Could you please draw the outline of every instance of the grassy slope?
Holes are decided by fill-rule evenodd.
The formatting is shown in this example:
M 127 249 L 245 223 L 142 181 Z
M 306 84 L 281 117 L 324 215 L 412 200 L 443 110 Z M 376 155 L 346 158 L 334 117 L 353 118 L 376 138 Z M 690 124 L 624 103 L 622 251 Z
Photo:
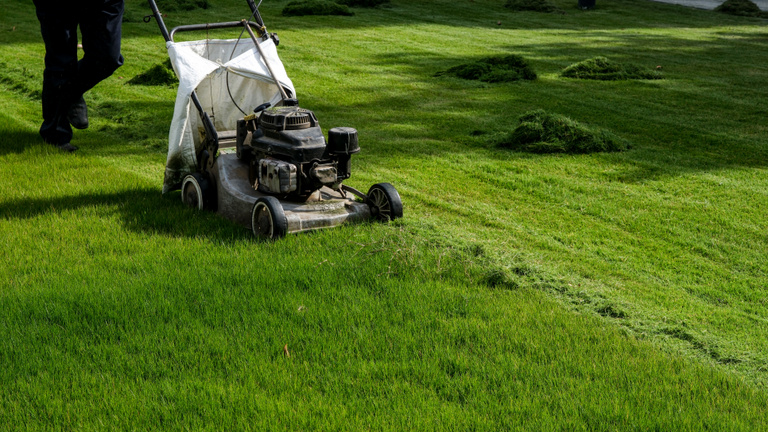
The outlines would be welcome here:
M 31 427 L 211 428 L 281 426 L 285 428 L 440 427 L 512 428 L 765 429 L 768 297 L 766 290 L 766 90 L 768 55 L 765 22 L 640 1 L 606 2 L 593 11 L 554 16 L 508 12 L 496 2 L 395 2 L 388 10 L 358 10 L 354 18 L 279 17 L 283 2 L 264 3 L 266 23 L 282 37 L 280 53 L 306 107 L 314 109 L 325 128 L 349 124 L 360 129 L 364 151 L 355 160 L 354 187 L 389 180 L 402 192 L 407 218 L 395 226 L 365 225 L 288 238 L 275 244 L 251 243 L 247 233 L 210 214 L 198 215 L 180 206 L 177 196 L 159 196 L 174 89 L 124 85 L 126 80 L 166 58 L 154 24 L 142 24 L 143 3 L 130 1 L 123 46 L 127 64 L 88 95 L 93 127 L 75 135 L 82 152 L 66 157 L 37 142 L 42 49 L 31 5 L 13 0 L 0 18 L 0 174 L 8 186 L 0 202 L 1 287 L 0 348 L 0 428 Z M 629 153 L 585 156 L 532 156 L 495 150 L 472 131 L 495 132 L 514 125 L 518 114 L 538 107 L 613 130 L 636 144 Z M 468 59 L 511 52 L 529 57 L 542 78 L 532 84 L 486 85 L 431 75 Z M 664 67 L 668 80 L 658 82 L 590 83 L 557 78 L 563 66 L 595 56 Z M 245 9 L 218 1 L 210 11 L 169 16 L 169 24 L 238 19 Z M 483 284 L 491 274 L 500 285 Z

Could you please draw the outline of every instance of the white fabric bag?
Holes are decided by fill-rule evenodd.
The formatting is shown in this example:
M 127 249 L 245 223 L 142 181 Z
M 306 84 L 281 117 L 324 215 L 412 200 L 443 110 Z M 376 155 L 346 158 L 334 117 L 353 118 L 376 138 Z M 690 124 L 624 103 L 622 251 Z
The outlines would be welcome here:
M 166 165 L 163 194 L 178 187 L 185 176 L 197 170 L 197 155 L 204 145 L 199 136 L 203 126 L 199 113 L 189 97 L 195 91 L 202 106 L 211 118 L 218 133 L 236 130 L 236 121 L 244 117 L 238 106 L 249 115 L 254 108 L 265 102 L 271 102 L 273 106 L 281 101 L 280 91 L 251 39 L 231 39 L 227 40 L 210 40 L 183 42 L 167 42 L 168 53 L 175 71 L 180 81 L 169 134 L 169 149 Z M 276 76 L 278 82 L 295 97 L 295 90 L 278 56 L 273 40 L 260 41 L 260 46 Z

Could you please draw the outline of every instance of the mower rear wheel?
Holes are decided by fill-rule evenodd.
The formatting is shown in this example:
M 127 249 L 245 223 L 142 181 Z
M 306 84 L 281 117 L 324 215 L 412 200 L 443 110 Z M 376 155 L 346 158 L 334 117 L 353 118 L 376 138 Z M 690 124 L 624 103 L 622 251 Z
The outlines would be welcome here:
M 251 219 L 253 232 L 256 237 L 264 239 L 276 239 L 284 237 L 287 232 L 287 220 L 282 206 L 279 201 L 275 197 L 265 196 L 257 199 L 253 206 Z
M 209 209 L 211 208 L 211 188 L 209 182 L 199 173 L 194 173 L 186 176 L 183 180 L 181 189 L 182 193 L 181 197 L 183 203 L 198 210 Z
M 403 217 L 403 211 L 402 202 L 398 192 L 390 183 L 380 183 L 372 185 L 367 194 L 369 199 L 368 204 L 374 217 L 382 221 L 389 221 Z

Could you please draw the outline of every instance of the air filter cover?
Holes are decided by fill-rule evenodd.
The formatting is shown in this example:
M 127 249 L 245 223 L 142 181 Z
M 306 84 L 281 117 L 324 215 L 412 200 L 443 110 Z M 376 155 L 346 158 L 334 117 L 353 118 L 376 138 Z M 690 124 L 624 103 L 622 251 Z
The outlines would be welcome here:
M 329 130 L 328 141 L 328 149 L 329 153 L 339 155 L 348 155 L 356 153 L 360 151 L 357 130 L 350 127 L 337 127 Z

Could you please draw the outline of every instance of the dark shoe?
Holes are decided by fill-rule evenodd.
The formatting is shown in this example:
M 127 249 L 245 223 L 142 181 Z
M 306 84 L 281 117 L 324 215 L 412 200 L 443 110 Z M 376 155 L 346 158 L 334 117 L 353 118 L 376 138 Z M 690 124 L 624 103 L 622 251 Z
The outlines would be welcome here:
M 62 144 L 54 144 L 54 146 L 63 152 L 68 153 L 72 153 L 79 149 L 78 148 L 78 147 L 73 145 L 70 143 L 66 143 Z
M 72 127 L 79 129 L 86 129 L 89 125 L 87 113 L 87 106 L 82 96 L 78 101 L 74 102 L 69 108 L 67 114 L 67 118 Z

